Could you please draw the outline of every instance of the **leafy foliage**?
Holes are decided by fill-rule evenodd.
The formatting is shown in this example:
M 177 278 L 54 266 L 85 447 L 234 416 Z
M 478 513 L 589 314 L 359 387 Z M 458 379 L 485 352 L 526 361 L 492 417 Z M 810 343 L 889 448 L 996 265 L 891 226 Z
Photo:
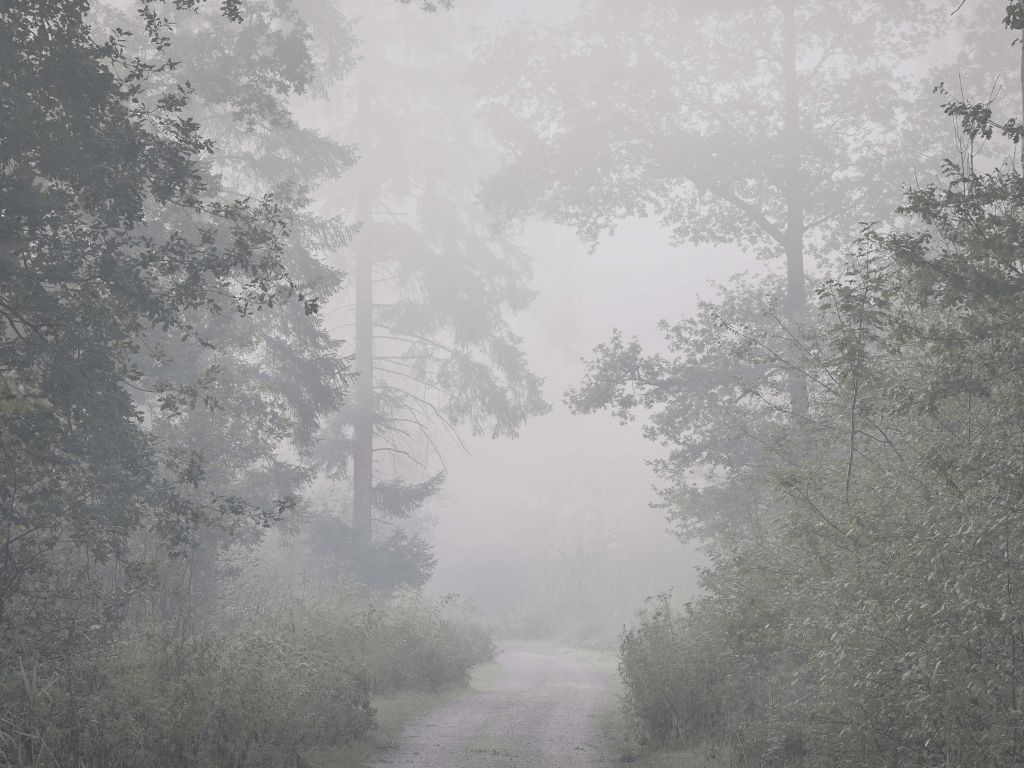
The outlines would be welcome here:
M 368 543 L 356 536 L 351 525 L 334 515 L 325 514 L 314 517 L 305 523 L 295 545 L 309 560 L 307 577 L 321 587 L 335 583 L 340 578 L 351 578 L 383 594 L 390 594 L 405 588 L 422 586 L 429 578 L 435 564 L 428 541 L 418 534 L 408 534 L 400 528 L 393 529 L 388 535 L 382 535 Z
M 492 129 L 509 150 L 509 160 L 488 185 L 488 201 L 509 216 L 539 215 L 575 228 L 583 241 L 594 243 L 625 219 L 656 216 L 680 243 L 735 244 L 763 256 L 802 260 L 802 248 L 820 253 L 843 247 L 860 222 L 880 215 L 898 201 L 903 177 L 920 154 L 928 151 L 928 115 L 906 95 L 915 91 L 893 73 L 926 39 L 931 15 L 920 2 L 663 2 L 656 0 L 628 3 L 594 0 L 581 3 L 577 14 L 558 23 L 516 22 L 481 55 L 480 83 Z
M 572 397 L 580 409 L 612 404 L 627 416 L 638 408 L 652 409 L 649 434 L 671 445 L 671 457 L 661 464 L 666 504 L 683 529 L 705 535 L 714 565 L 704 577 L 705 596 L 683 615 L 660 605 L 623 636 L 622 669 L 639 734 L 656 742 L 724 742 L 743 764 L 1013 765 L 1019 762 L 1021 630 L 1018 613 L 1024 534 L 1015 511 L 1020 503 L 1021 368 L 1014 340 L 1023 333 L 1019 252 L 1024 194 L 1020 172 L 1012 163 L 986 173 L 950 161 L 941 182 L 910 190 L 899 212 L 901 227 L 867 227 L 838 274 L 819 285 L 807 323 L 799 327 L 780 317 L 773 287 L 737 285 L 719 305 L 707 305 L 697 318 L 666 329 L 676 358 L 646 357 L 619 339 L 601 349 L 584 384 Z M 793 419 L 785 393 L 786 373 L 796 365 L 808 383 L 809 410 Z M 700 371 L 726 371 L 702 389 Z M 977 123 L 971 109 L 962 109 L 966 130 Z M 797 361 L 788 355 L 795 338 L 802 353 Z
M 13 601 L 31 579 L 37 599 L 51 599 L 61 590 L 47 586 L 47 568 L 62 569 L 57 551 L 80 547 L 86 558 L 125 558 L 129 536 L 141 527 L 156 526 L 170 542 L 185 541 L 196 522 L 231 514 L 237 506 L 223 496 L 195 503 L 203 472 L 190 453 L 162 447 L 144 424 L 157 413 L 173 419 L 206 399 L 204 378 L 164 376 L 140 363 L 147 336 L 173 339 L 197 349 L 205 344 L 197 318 L 254 315 L 260 308 L 290 302 L 299 290 L 282 259 L 289 221 L 274 195 L 232 196 L 205 167 L 213 145 L 187 111 L 193 93 L 189 83 L 173 79 L 177 64 L 165 56 L 172 24 L 151 3 L 142 8 L 147 40 L 137 55 L 129 51 L 130 34 L 118 27 L 105 40 L 89 26 L 86 3 L 6 4 L 0 11 L 0 54 L 6 74 L 0 97 L 10 108 L 0 152 L 0 239 L 3 243 L 0 366 L 17 399 L 0 422 L 3 552 L 0 568 L 0 626 L 7 624 Z

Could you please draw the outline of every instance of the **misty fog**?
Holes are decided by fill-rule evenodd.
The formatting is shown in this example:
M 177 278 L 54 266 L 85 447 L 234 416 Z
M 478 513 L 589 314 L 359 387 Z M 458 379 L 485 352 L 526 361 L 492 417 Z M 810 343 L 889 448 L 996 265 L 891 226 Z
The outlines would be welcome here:
M 0 4 L 0 768 L 79 766 L 238 768 L 585 766 L 1015 766 L 1024 764 L 1024 357 L 1024 171 L 1024 0 L 3 0 Z

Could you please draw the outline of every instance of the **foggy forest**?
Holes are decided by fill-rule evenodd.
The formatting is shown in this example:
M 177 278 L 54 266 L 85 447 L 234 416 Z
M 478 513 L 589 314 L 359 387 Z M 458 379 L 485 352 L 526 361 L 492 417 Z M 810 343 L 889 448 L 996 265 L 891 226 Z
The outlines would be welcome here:
M 0 768 L 847 768 L 1018 768 L 1024 754 L 1024 0 L 0 0 Z

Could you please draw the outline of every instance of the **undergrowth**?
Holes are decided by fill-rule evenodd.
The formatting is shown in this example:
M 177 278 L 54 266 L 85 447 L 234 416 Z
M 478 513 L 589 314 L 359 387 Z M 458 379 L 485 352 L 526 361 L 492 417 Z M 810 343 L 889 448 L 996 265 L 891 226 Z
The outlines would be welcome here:
M 349 594 L 330 600 L 310 600 L 287 594 L 229 605 L 210 618 L 149 619 L 121 628 L 114 638 L 89 643 L 62 658 L 43 660 L 7 655 L 0 679 L 0 766 L 7 768 L 137 768 L 263 768 L 305 765 L 309 754 L 347 744 L 370 734 L 377 725 L 374 697 L 429 691 L 466 684 L 471 667 L 494 656 L 490 638 L 453 600 L 432 601 L 410 592 L 374 606 Z

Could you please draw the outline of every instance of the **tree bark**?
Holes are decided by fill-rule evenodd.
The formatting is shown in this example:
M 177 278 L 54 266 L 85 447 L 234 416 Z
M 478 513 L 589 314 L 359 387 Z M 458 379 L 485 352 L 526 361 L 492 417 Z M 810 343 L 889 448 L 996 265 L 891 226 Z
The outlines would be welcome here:
M 355 333 L 356 339 L 355 372 L 357 376 L 354 390 L 352 502 L 354 532 L 358 541 L 368 544 L 372 541 L 373 515 L 373 470 L 375 406 L 374 383 L 374 361 L 373 268 L 372 247 L 365 232 L 355 242 Z M 372 218 L 374 193 L 368 185 L 360 189 L 357 216 L 364 227 L 370 224 Z M 369 93 L 364 85 L 359 92 L 359 120 L 365 126 L 369 121 Z M 361 139 L 365 140 L 369 132 L 361 131 Z
M 368 244 L 361 238 L 361 245 L 358 249 L 355 266 L 356 320 L 356 354 L 355 369 L 357 376 L 354 393 L 353 478 L 353 524 L 357 539 L 368 544 L 372 537 L 372 509 L 374 421 L 375 402 L 373 380 L 373 286 L 372 261 Z M 364 223 L 368 220 L 361 216 Z

